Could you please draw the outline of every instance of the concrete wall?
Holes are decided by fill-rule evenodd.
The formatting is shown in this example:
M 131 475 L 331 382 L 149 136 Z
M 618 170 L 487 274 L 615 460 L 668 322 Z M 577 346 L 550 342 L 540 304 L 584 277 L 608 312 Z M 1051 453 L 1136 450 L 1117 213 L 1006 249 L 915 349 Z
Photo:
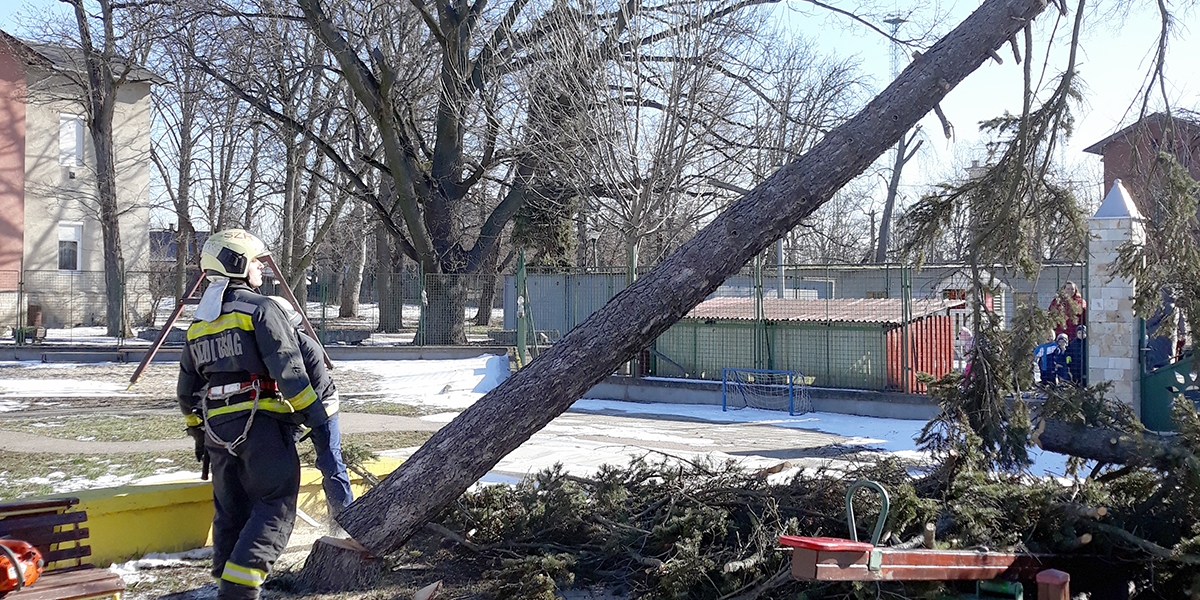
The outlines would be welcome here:
M 24 64 L 5 49 L 8 45 L 0 44 L 0 292 L 16 290 L 18 279 L 12 274 L 21 269 L 22 250 L 24 242 L 24 220 L 26 124 L 25 90 L 26 74 Z
M 928 396 L 887 392 L 809 387 L 809 395 L 815 411 L 889 418 L 928 420 L 939 414 L 939 407 Z M 644 403 L 721 405 L 721 382 L 708 382 L 619 377 L 613 376 L 596 385 L 585 394 L 583 398 L 618 400 Z
M 59 115 L 86 115 L 77 95 L 78 88 L 62 77 L 50 77 L 42 72 L 31 71 L 28 76 L 27 139 L 25 159 L 25 249 L 26 289 L 30 292 L 28 302 L 42 305 L 44 323 L 51 327 L 101 323 L 105 313 L 104 254 L 102 231 L 96 212 L 95 156 L 90 135 L 85 130 L 83 166 L 65 167 L 59 164 Z M 114 139 L 118 200 L 123 213 L 119 219 L 125 271 L 145 271 L 149 266 L 150 88 L 146 82 L 129 82 L 118 88 L 114 119 Z M 58 226 L 62 223 L 82 224 L 78 272 L 58 271 Z M 148 311 L 150 299 L 144 278 L 126 282 L 127 304 L 131 311 Z

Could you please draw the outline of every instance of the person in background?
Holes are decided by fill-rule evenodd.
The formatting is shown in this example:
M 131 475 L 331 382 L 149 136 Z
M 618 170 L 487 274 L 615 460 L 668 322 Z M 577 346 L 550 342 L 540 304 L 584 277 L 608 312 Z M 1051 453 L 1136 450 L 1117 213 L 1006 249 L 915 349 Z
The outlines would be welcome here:
M 1075 339 L 1077 326 L 1086 325 L 1086 315 L 1087 305 L 1074 281 L 1067 281 L 1059 292 L 1051 302 L 1048 312 L 1055 320 L 1054 334 L 1065 334 L 1068 340 Z
M 1068 367 L 1067 348 L 1069 344 L 1069 340 L 1066 335 L 1061 333 L 1056 336 L 1054 348 L 1046 354 L 1047 370 L 1042 371 L 1042 385 L 1058 385 L 1070 380 L 1070 373 Z
M 963 371 L 964 378 L 969 374 L 971 364 L 970 360 L 974 345 L 974 337 L 969 328 L 962 326 L 959 331 L 958 336 L 962 349 L 962 361 L 964 366 Z
M 315 462 L 323 477 L 322 484 L 332 528 L 336 535 L 345 535 L 332 520 L 354 500 L 346 465 L 342 457 L 338 414 L 340 400 L 336 386 L 326 366 L 324 349 L 318 341 L 308 336 L 301 328 L 301 317 L 284 297 L 270 296 L 281 308 L 292 326 L 296 328 L 305 369 L 316 392 L 325 409 L 327 419 L 324 423 L 312 427 L 307 436 L 313 443 L 316 455 Z
M 1086 347 L 1087 329 L 1086 325 L 1079 325 L 1076 330 L 1076 337 L 1069 342 L 1065 352 L 1070 381 L 1082 387 L 1086 387 L 1087 383 L 1086 354 Z
M 1047 336 L 1047 342 L 1037 346 L 1034 349 L 1035 362 L 1038 373 L 1038 379 L 1040 382 L 1049 383 L 1050 375 L 1050 370 L 1049 355 L 1057 351 L 1057 346 L 1053 332 Z

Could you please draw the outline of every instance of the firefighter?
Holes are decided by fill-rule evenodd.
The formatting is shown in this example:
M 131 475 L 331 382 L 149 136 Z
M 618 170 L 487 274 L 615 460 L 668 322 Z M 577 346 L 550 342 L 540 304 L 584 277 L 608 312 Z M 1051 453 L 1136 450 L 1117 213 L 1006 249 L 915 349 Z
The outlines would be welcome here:
M 213 525 L 213 576 L 219 578 L 218 599 L 251 600 L 259 597 L 260 587 L 290 537 L 296 514 L 300 478 L 295 438 L 299 425 L 320 426 L 327 418 L 304 368 L 296 332 L 276 303 L 256 291 L 262 283 L 262 264 L 258 259 L 269 254 L 264 243 L 246 230 L 232 229 L 214 233 L 203 246 L 200 265 L 210 281 L 188 330 L 177 389 L 179 404 L 196 445 L 197 459 L 210 459 L 215 510 Z

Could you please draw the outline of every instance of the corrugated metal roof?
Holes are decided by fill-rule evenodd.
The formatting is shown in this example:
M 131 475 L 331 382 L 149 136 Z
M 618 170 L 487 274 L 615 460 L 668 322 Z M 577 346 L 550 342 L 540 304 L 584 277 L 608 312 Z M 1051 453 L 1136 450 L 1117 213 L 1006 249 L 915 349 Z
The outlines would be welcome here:
M 820 299 L 816 300 L 763 298 L 763 318 L 775 321 L 798 322 L 826 322 L 903 324 L 903 305 L 901 299 Z M 755 304 L 753 298 L 739 297 L 719 297 L 704 301 L 692 310 L 686 318 L 699 319 L 742 320 L 755 320 Z M 952 308 L 960 307 L 966 304 L 963 300 L 922 299 L 911 301 L 911 319 L 916 319 L 945 312 Z

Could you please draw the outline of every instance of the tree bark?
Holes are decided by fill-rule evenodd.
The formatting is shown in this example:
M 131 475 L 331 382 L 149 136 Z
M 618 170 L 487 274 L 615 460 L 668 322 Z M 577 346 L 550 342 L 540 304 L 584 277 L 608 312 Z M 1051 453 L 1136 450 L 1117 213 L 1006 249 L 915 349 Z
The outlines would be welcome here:
M 103 48 L 99 49 L 94 45 L 89 22 L 89 16 L 81 0 L 71 0 L 80 36 L 86 74 L 84 85 L 88 129 L 91 135 L 96 163 L 95 168 L 104 260 L 104 276 L 106 288 L 106 324 L 108 336 L 123 337 L 128 333 L 123 313 L 124 303 L 124 287 L 123 258 L 120 238 L 119 215 L 112 130 L 115 107 L 116 87 L 110 61 L 115 57 L 113 10 L 108 0 L 99 0 L 101 23 L 104 29 Z
M 489 326 L 491 319 L 495 293 L 499 276 L 497 271 L 498 257 L 500 250 L 497 246 L 486 260 L 480 271 L 478 283 L 480 288 L 479 303 L 477 311 L 473 321 L 476 326 Z
M 351 247 L 351 255 L 348 261 L 340 299 L 339 317 L 344 318 L 358 317 L 359 311 L 359 299 L 367 253 L 367 236 L 365 232 L 366 216 L 362 203 L 356 203 L 351 222 L 359 226 L 352 234 Z
M 392 333 L 399 331 L 402 325 L 402 282 L 399 275 L 393 272 L 391 257 L 392 253 L 389 238 L 390 234 L 382 223 L 378 223 L 375 230 L 376 278 L 376 287 L 378 318 L 378 331 Z
M 359 589 L 367 589 L 377 584 L 386 573 L 386 562 L 380 558 L 373 556 L 354 541 L 329 537 L 322 537 L 315 542 L 297 579 L 298 587 L 309 592 L 338 592 Z
M 394 550 L 497 463 L 689 311 L 768 244 L 796 226 L 892 145 L 952 89 L 1044 8 L 1043 0 L 988 0 L 966 20 L 903 71 L 900 77 L 847 123 L 829 132 L 812 150 L 778 171 L 733 205 L 652 271 L 624 290 L 536 360 L 490 392 L 437 433 L 393 473 L 340 514 L 336 519 L 353 537 L 379 556 Z
M 909 145 L 916 138 L 917 132 L 914 131 L 911 137 L 907 138 L 902 136 L 896 147 L 896 155 L 894 159 L 892 172 L 890 176 L 884 208 L 879 227 L 879 231 L 874 261 L 881 264 L 887 262 L 887 253 L 890 242 L 890 233 L 892 217 L 899 193 L 899 188 L 902 172 L 905 166 L 915 155 L 922 142 L 918 140 L 916 144 L 909 152 Z
M 1036 428 L 1034 437 L 1037 445 L 1045 450 L 1105 463 L 1162 469 L 1167 469 L 1183 460 L 1196 460 L 1189 450 L 1170 438 L 1153 434 L 1138 435 L 1110 429 L 1089 427 L 1056 420 L 1042 420 Z

